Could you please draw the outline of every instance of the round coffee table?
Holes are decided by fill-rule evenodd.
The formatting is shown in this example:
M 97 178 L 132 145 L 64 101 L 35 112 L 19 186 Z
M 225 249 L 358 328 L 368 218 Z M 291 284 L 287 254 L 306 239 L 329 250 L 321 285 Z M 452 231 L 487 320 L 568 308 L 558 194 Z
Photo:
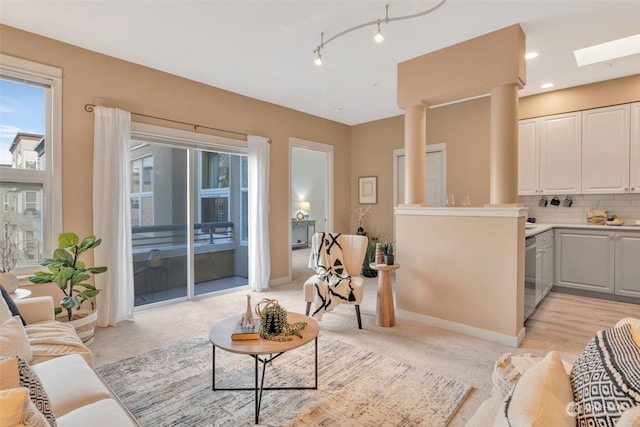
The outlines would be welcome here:
M 212 374 L 212 391 L 245 390 L 255 390 L 255 423 L 258 424 L 262 394 L 262 390 L 292 390 L 317 389 L 318 379 L 318 367 L 317 338 L 319 330 L 319 325 L 315 319 L 298 313 L 287 312 L 287 319 L 288 323 L 307 322 L 306 326 L 301 332 L 302 338 L 293 335 L 291 341 L 272 341 L 260 338 L 249 340 L 232 340 L 231 335 L 240 321 L 240 316 L 231 317 L 213 326 L 209 332 L 209 339 L 213 347 L 212 363 L 213 367 Z M 303 387 L 298 386 L 286 387 L 263 387 L 266 368 L 267 364 L 286 352 L 302 346 L 313 340 L 315 344 L 315 381 L 313 386 Z M 215 384 L 215 375 L 216 361 L 215 357 L 216 347 L 229 352 L 248 355 L 254 358 L 255 362 L 254 374 L 255 378 L 254 388 L 217 388 Z M 259 363 L 262 363 L 262 374 L 259 373 Z

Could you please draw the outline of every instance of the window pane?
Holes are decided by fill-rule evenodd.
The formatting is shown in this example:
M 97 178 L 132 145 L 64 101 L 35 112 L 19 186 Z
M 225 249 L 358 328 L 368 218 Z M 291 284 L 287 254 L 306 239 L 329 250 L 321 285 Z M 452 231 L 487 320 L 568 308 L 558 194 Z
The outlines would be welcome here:
M 0 111 L 0 124 L 2 131 L 0 142 L 0 165 L 10 165 L 14 168 L 21 169 L 44 169 L 45 140 L 44 136 L 45 88 L 40 85 L 32 85 L 16 82 L 0 76 L 0 92 L 2 96 L 2 107 Z
M 210 189 L 229 188 L 229 163 L 230 155 L 221 153 L 211 152 L 201 152 L 202 165 L 201 172 L 201 183 L 202 189 Z
M 143 187 L 142 192 L 148 192 L 153 191 L 153 185 L 152 181 L 153 177 L 153 156 L 148 156 L 143 159 Z
M 132 160 L 131 163 L 131 176 L 132 182 L 131 189 L 131 193 L 140 193 L 140 186 L 141 164 L 141 160 Z
M 9 238 L 16 246 L 18 254 L 18 259 L 16 267 L 22 267 L 35 265 L 38 259 L 43 257 L 42 210 L 42 184 L 26 184 L 1 182 L 0 187 L 0 193 L 2 197 L 3 205 L 0 215 L 0 220 Z

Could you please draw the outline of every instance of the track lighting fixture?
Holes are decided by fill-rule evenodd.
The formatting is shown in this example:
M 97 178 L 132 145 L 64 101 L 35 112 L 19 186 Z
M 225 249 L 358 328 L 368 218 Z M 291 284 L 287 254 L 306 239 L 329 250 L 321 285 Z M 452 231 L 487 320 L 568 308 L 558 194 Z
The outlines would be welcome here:
M 444 4 L 448 0 L 441 0 L 437 5 L 424 11 L 409 15 L 400 16 L 392 18 L 389 18 L 389 5 L 386 5 L 386 13 L 384 19 L 378 19 L 355 26 L 347 29 L 329 38 L 325 42 L 324 37 L 324 33 L 321 33 L 321 42 L 313 52 L 315 55 L 314 63 L 317 65 L 322 65 L 321 49 L 324 49 L 325 45 L 340 37 L 358 29 L 373 25 L 377 25 L 377 31 L 374 36 L 374 41 L 378 43 L 383 43 L 384 37 L 380 27 L 382 23 L 387 24 L 391 22 L 396 21 L 411 19 L 423 16 L 434 11 Z
M 374 36 L 374 41 L 378 43 L 382 43 L 384 41 L 384 37 L 380 28 L 380 20 L 378 20 L 377 26 L 378 30 Z

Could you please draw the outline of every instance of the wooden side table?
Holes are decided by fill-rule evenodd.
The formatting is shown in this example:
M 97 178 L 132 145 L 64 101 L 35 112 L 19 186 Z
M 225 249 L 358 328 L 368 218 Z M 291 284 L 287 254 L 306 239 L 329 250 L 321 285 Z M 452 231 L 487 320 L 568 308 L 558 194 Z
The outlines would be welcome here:
M 376 318 L 379 326 L 387 327 L 391 327 L 395 325 L 395 320 L 394 305 L 391 282 L 390 272 L 399 268 L 399 264 L 390 265 L 371 263 L 370 268 L 378 271 L 377 307 L 376 312 Z

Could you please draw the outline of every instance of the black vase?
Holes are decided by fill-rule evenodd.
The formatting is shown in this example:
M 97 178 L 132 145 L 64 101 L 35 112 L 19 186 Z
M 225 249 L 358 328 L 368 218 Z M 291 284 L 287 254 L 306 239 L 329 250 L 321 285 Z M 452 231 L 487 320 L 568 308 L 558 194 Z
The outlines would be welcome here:
M 394 255 L 384 255 L 384 263 L 387 265 L 393 265 L 394 263 Z

